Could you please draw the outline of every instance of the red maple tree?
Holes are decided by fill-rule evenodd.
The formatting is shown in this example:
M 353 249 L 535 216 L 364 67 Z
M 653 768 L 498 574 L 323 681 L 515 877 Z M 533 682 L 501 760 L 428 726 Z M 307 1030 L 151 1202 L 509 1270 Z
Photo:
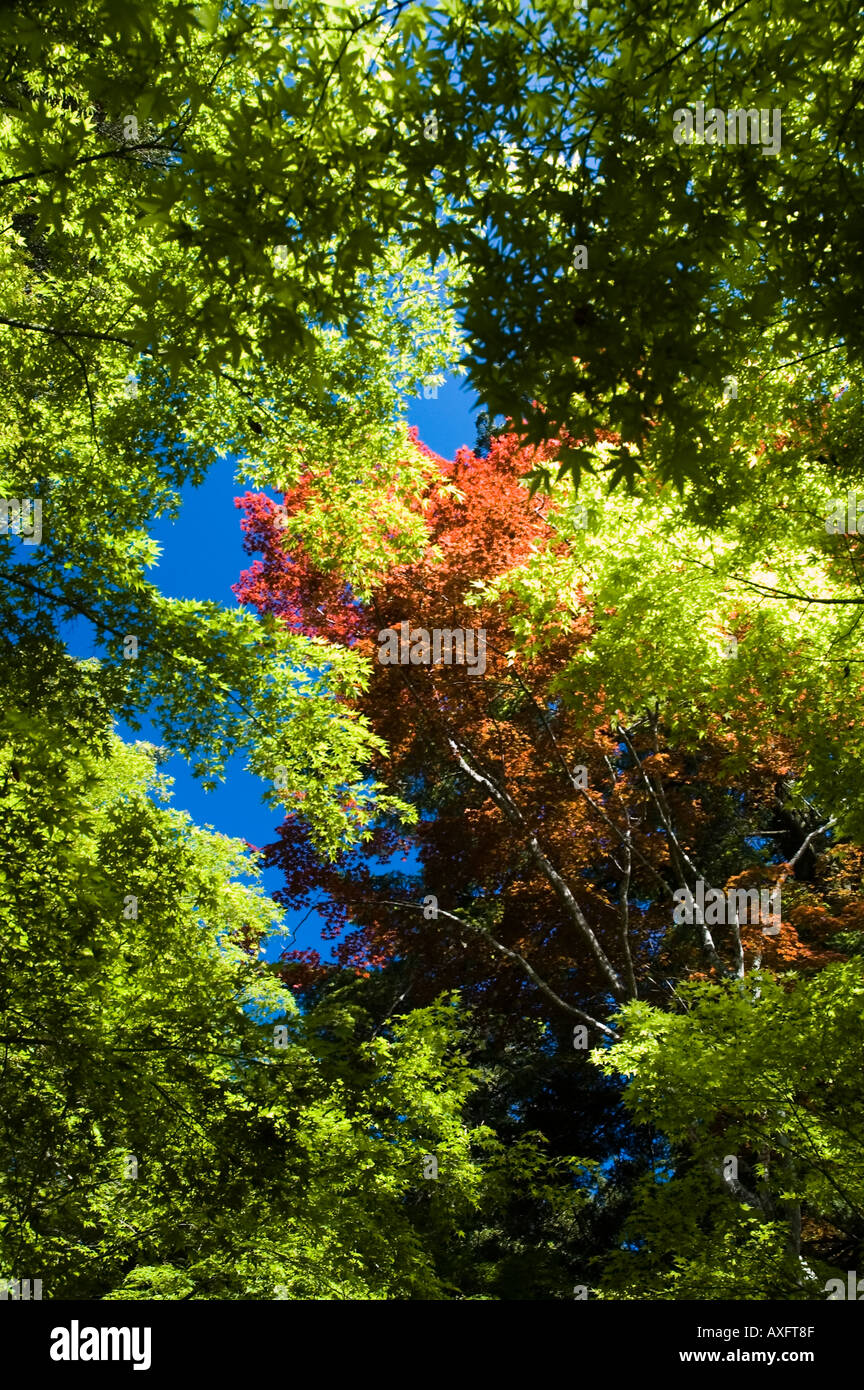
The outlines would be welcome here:
M 824 942 L 837 921 L 826 908 L 824 923 L 811 901 L 798 929 L 787 915 L 780 938 L 765 937 L 758 923 L 735 929 L 672 925 L 672 893 L 698 872 L 720 889 L 774 882 L 784 869 L 746 851 L 746 831 L 777 818 L 777 787 L 795 760 L 794 748 L 778 736 L 732 787 L 722 769 L 725 748 L 708 738 L 697 755 L 668 746 L 659 709 L 626 727 L 611 728 L 602 703 L 576 716 L 555 693 L 555 683 L 579 644 L 590 641 L 594 620 L 589 596 L 579 592 L 577 610 L 551 599 L 531 655 L 513 660 L 515 608 L 476 600 L 476 587 L 523 563 L 536 546 L 563 547 L 554 527 L 555 497 L 531 495 L 520 480 L 538 462 L 554 462 L 555 442 L 528 453 L 512 435 L 495 439 L 486 458 L 462 447 L 451 462 L 429 453 L 448 492 L 431 482 L 425 510 L 429 542 L 416 563 L 394 566 L 382 576 L 368 602 L 359 603 L 342 573 L 315 568 L 300 545 L 285 553 L 283 520 L 309 501 L 305 481 L 285 497 L 283 512 L 271 499 L 250 493 L 242 499 L 247 551 L 262 553 L 234 589 L 241 601 L 273 614 L 296 631 L 350 646 L 371 658 L 371 681 L 357 705 L 390 750 L 373 773 L 419 807 L 420 823 L 410 829 L 384 819 L 368 844 L 326 865 L 312 849 L 300 815 L 288 815 L 266 855 L 285 875 L 279 898 L 290 909 L 308 902 L 311 891 L 324 894 L 325 937 L 339 939 L 333 966 L 313 950 L 291 950 L 284 956 L 285 976 L 299 989 L 338 967 L 367 972 L 391 960 L 405 963 L 415 1003 L 457 986 L 497 1010 L 564 1014 L 599 1026 L 611 1003 L 635 996 L 668 1000 L 668 976 L 735 972 L 757 961 L 775 968 L 817 966 L 832 957 Z M 464 664 L 383 664 L 378 636 L 405 623 L 415 630 L 484 630 L 487 668 L 481 677 Z M 793 826 L 786 841 L 790 858 L 797 848 Z

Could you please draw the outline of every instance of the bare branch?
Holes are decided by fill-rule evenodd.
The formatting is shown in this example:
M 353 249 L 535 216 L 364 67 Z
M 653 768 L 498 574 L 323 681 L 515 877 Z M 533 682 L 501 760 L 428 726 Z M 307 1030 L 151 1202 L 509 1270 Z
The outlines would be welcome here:
M 624 740 L 641 773 L 646 786 L 659 814 L 670 843 L 670 852 L 676 867 L 680 874 L 683 886 L 687 887 L 684 865 L 688 867 L 695 881 L 701 876 L 687 853 L 680 844 L 671 821 L 671 815 L 660 783 L 659 793 L 652 780 L 648 775 L 631 739 L 629 732 L 623 725 L 619 725 Z M 725 976 L 731 973 L 718 954 L 712 935 L 704 919 L 704 913 L 699 912 L 697 921 L 705 954 L 717 971 Z
M 514 676 L 521 688 L 531 701 L 550 739 L 558 762 L 572 789 L 580 794 L 594 813 L 598 815 L 618 839 L 622 845 L 630 839 L 629 828 L 626 834 L 592 798 L 587 788 L 582 787 L 567 764 L 545 710 L 518 672 L 514 670 Z M 630 844 L 631 851 L 645 868 L 649 871 L 660 884 L 666 894 L 671 893 L 671 889 L 662 876 L 648 858 Z M 613 787 L 615 780 L 613 771 Z
M 488 929 L 479 924 L 457 916 L 440 908 L 436 908 L 437 915 L 455 923 L 462 929 L 466 928 L 482 936 L 494 949 L 518 963 L 540 992 L 558 1007 L 587 1025 L 594 1028 L 615 1042 L 620 1035 L 614 1030 L 578 1008 L 565 1002 L 551 987 L 547 985 L 522 955 L 505 946 L 492 936 Z M 407 908 L 421 912 L 425 910 L 422 904 L 391 900 L 376 900 L 382 905 Z
M 632 856 L 630 842 L 631 829 L 628 829 L 624 846 L 624 867 L 620 870 L 622 875 L 619 885 L 619 912 L 620 934 L 625 963 L 625 976 L 629 992 L 634 999 L 638 997 L 638 992 L 629 941 L 629 894 L 632 865 Z
M 523 835 L 535 864 L 552 887 L 591 953 L 606 981 L 616 998 L 624 998 L 626 993 L 621 980 L 605 953 L 569 887 L 544 853 L 536 836 L 527 823 L 512 798 L 489 777 L 474 768 L 468 763 L 455 739 L 448 735 L 448 742 L 462 769 L 475 783 L 482 786 L 507 818 Z
M 836 823 L 836 817 L 830 817 L 822 826 L 810 832 L 805 839 L 800 847 L 791 860 L 787 861 L 789 868 L 794 868 L 813 841 Z M 789 875 L 784 874 L 784 878 Z

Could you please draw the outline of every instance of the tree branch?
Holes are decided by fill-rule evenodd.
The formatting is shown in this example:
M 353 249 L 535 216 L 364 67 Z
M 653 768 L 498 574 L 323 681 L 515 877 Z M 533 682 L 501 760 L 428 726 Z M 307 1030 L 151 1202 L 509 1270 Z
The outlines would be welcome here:
M 561 1009 L 614 1041 L 619 1040 L 619 1033 L 578 1008 L 565 1002 L 551 987 L 547 985 L 522 955 L 505 946 L 492 936 L 488 929 L 478 924 L 459 917 L 440 908 L 435 908 L 437 914 L 455 923 L 462 929 L 466 928 L 482 936 L 494 949 L 518 963 L 537 988 L 552 1002 Z M 377 900 L 380 904 L 411 909 L 417 911 L 425 911 L 423 905 L 409 902 L 392 900 Z
M 626 992 L 618 975 L 605 953 L 566 882 L 551 863 L 542 849 L 536 836 L 527 824 L 522 813 L 509 795 L 498 787 L 491 778 L 472 767 L 466 760 L 456 740 L 448 734 L 447 740 L 463 772 L 484 789 L 507 818 L 523 835 L 535 864 L 552 887 L 591 953 L 616 999 L 626 998 Z

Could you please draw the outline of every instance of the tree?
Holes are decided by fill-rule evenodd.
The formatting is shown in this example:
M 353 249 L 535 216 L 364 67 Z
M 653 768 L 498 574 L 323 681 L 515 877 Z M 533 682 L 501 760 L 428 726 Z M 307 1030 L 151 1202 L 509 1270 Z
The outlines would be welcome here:
M 658 478 L 707 477 L 727 455 L 729 418 L 718 407 L 720 381 L 739 381 L 742 401 L 773 391 L 774 365 L 755 360 L 752 333 L 772 319 L 767 341 L 802 358 L 821 353 L 849 287 L 832 259 L 843 239 L 797 218 L 808 251 L 781 255 L 787 190 L 816 177 L 841 212 L 856 178 L 854 101 L 835 107 L 818 60 L 794 64 L 781 22 L 772 20 L 767 56 L 749 70 L 759 94 L 778 82 L 801 99 L 802 125 L 837 136 L 827 170 L 781 148 L 777 157 L 677 144 L 637 100 L 725 73 L 726 44 L 754 58 L 749 4 L 716 21 L 677 9 L 660 29 L 643 16 L 545 7 L 527 16 L 499 3 L 438 15 L 422 4 L 386 8 L 130 5 L 9 7 L 0 20 L 11 58 L 0 92 L 8 171 L 0 184 L 4 215 L 0 356 L 6 394 L 1 490 L 7 499 L 41 504 L 43 539 L 24 563 L 4 554 L 3 621 L 45 626 L 46 607 L 90 621 L 105 659 L 129 677 L 117 711 L 129 719 L 151 704 L 165 740 L 211 781 L 240 746 L 274 793 L 297 788 L 320 844 L 329 852 L 359 829 L 345 805 L 368 806 L 363 768 L 374 749 L 362 727 L 335 719 L 326 691 L 301 679 L 305 669 L 328 661 L 336 696 L 358 693 L 355 665 L 213 605 L 167 602 L 145 576 L 155 557 L 148 520 L 176 508 L 181 483 L 200 478 L 217 451 L 245 453 L 244 471 L 257 485 L 308 486 L 305 509 L 291 518 L 292 535 L 368 595 L 379 550 L 389 563 L 417 560 L 425 539 L 416 504 L 430 477 L 405 438 L 404 398 L 455 361 L 456 335 L 448 294 L 474 341 L 468 366 L 491 415 L 507 414 L 532 437 L 555 438 L 558 469 L 609 466 L 612 477 L 632 475 L 637 446 Z M 838 14 L 817 20 L 792 12 L 801 40 L 832 38 L 837 68 L 855 91 L 857 67 Z M 658 199 L 674 192 L 662 219 L 648 198 L 633 212 L 614 178 L 647 160 Z M 629 51 L 601 52 L 618 23 L 663 61 L 641 74 Z M 606 277 L 587 229 L 607 225 L 605 260 L 625 258 L 626 275 Z M 668 306 L 672 258 L 683 254 L 695 287 Z M 775 255 L 746 265 L 754 229 L 774 237 Z M 575 231 L 591 241 L 590 279 L 571 263 Z M 824 292 L 816 313 L 809 264 L 825 250 Z M 584 70 L 588 77 L 561 103 L 561 72 Z M 546 453 L 534 460 L 536 483 L 549 481 Z M 572 343 L 574 311 L 592 340 Z M 731 249 L 714 274 L 718 237 Z M 698 467 L 692 466 L 694 431 L 703 433 Z M 319 748 L 313 779 L 303 750 Z M 511 277 L 511 254 L 532 273 Z M 511 333 L 521 342 L 515 384 Z M 582 163 L 560 157 L 576 141 Z M 643 320 L 621 310 L 645 304 Z M 694 363 L 689 331 L 700 332 Z
M 607 1261 L 601 1277 L 605 1298 L 806 1299 L 825 1297 L 826 1278 L 860 1265 L 864 1227 L 861 1181 L 862 1087 L 860 1078 L 862 961 L 831 964 L 811 979 L 754 977 L 746 989 L 710 984 L 681 986 L 682 1011 L 676 1016 L 636 1002 L 622 1011 L 623 1041 L 594 1059 L 605 1073 L 629 1075 L 625 1102 L 635 1118 L 660 1129 L 674 1145 L 671 1159 L 642 1181 L 636 1210 L 628 1224 L 626 1245 Z
M 862 406 L 860 390 L 839 378 L 823 387 L 812 371 L 800 369 L 780 382 L 783 391 L 758 406 L 729 399 L 723 429 L 729 448 L 725 466 L 708 485 L 680 498 L 672 487 L 649 477 L 634 497 L 612 494 L 597 480 L 563 496 L 555 514 L 555 535 L 477 594 L 481 601 L 504 605 L 514 614 L 515 654 L 525 661 L 558 643 L 560 631 L 591 618 L 590 640 L 578 644 L 551 684 L 550 693 L 583 720 L 640 717 L 657 706 L 671 741 L 691 754 L 710 741 L 724 750 L 721 767 L 734 779 L 755 760 L 767 759 L 775 770 L 780 801 L 794 801 L 809 831 L 814 805 L 857 842 L 861 842 L 862 690 L 857 637 L 863 605 L 854 500 L 864 483 L 858 440 Z M 567 595 L 565 613 L 550 613 L 551 595 Z M 787 859 L 799 848 L 789 843 Z
M 294 630 L 331 639 L 371 658 L 371 678 L 361 709 L 390 750 L 377 769 L 393 794 L 416 805 L 420 817 L 413 830 L 385 813 L 368 843 L 325 866 L 296 817 L 289 814 L 267 855 L 286 874 L 282 902 L 296 909 L 313 890 L 326 892 L 329 936 L 340 937 L 336 961 L 363 972 L 401 959 L 400 986 L 416 1001 L 459 986 L 506 1019 L 519 1006 L 551 1018 L 564 1041 L 578 1023 L 613 1037 L 609 1007 L 627 998 L 669 999 L 668 979 L 706 971 L 740 978 L 752 965 L 815 968 L 832 958 L 830 931 L 856 930 L 856 898 L 837 891 L 855 856 L 851 845 L 825 853 L 833 819 L 808 801 L 805 774 L 817 740 L 802 741 L 793 718 L 821 652 L 768 651 L 793 691 L 768 720 L 758 682 L 759 646 L 743 682 L 712 644 L 724 579 L 753 535 L 754 509 L 742 503 L 733 520 L 741 538 L 737 552 L 727 541 L 720 575 L 703 565 L 682 604 L 678 575 L 664 561 L 664 541 L 683 534 L 687 508 L 668 489 L 633 504 L 626 555 L 621 554 L 621 515 L 597 495 L 562 486 L 551 500 L 532 499 L 521 482 L 527 457 L 515 437 L 504 437 L 482 459 L 462 449 L 453 464 L 437 461 L 443 486 L 432 487 L 424 511 L 431 542 L 418 565 L 392 567 L 364 605 L 351 595 L 340 572 L 315 565 L 299 544 L 284 542 L 280 510 L 268 498 L 245 498 L 247 546 L 265 555 L 243 576 L 237 593 Z M 776 941 L 745 915 L 717 930 L 672 918 L 676 892 L 696 889 L 699 878 L 709 888 L 743 894 L 783 890 L 783 931 Z M 385 637 L 404 623 L 413 631 L 469 628 L 485 632 L 486 672 L 458 664 L 384 664 Z M 323 970 L 318 953 L 290 952 L 298 985 Z M 731 728 L 720 713 L 742 689 L 754 707 Z M 775 527 L 794 564 L 805 562 L 781 510 Z M 820 733 L 836 771 L 838 760 L 831 722 Z M 698 658 L 685 676 L 679 670 L 683 652 Z M 832 812 L 847 798 L 835 778 Z M 826 565 L 837 562 L 825 535 Z M 287 497 L 287 515 L 303 501 Z M 607 642 L 601 663 L 593 650 Z
M 198 828 L 168 805 L 169 780 L 155 770 L 151 748 L 121 744 L 111 733 L 95 672 L 34 642 L 27 665 L 3 666 L 1 782 L 5 830 L 1 868 L 5 889 L 0 915 L 0 1033 L 5 1061 L 0 1089 L 0 1265 L 5 1277 L 40 1277 L 52 1298 L 484 1298 L 496 1268 L 473 1269 L 473 1226 L 494 1231 L 511 1204 L 534 1200 L 563 1219 L 576 1202 L 569 1168 L 528 1135 L 502 1143 L 488 1126 L 471 1122 L 466 1107 L 478 1084 L 460 1051 L 463 1016 L 451 999 L 375 1027 L 356 984 L 303 1016 L 258 951 L 281 926 L 281 913 L 255 883 L 257 865 L 240 843 Z
M 669 539 L 698 556 L 699 524 L 669 488 L 647 492 L 623 517 L 602 491 L 561 483 L 551 498 L 528 496 L 525 449 L 511 436 L 496 439 L 484 459 L 462 449 L 452 464 L 442 460 L 424 510 L 430 543 L 419 564 L 392 566 L 362 604 L 337 569 L 314 563 L 283 522 L 303 506 L 303 491 L 287 495 L 283 508 L 261 495 L 243 498 L 248 549 L 263 555 L 241 579 L 237 594 L 292 629 L 340 643 L 370 659 L 371 677 L 362 709 L 390 751 L 376 770 L 394 795 L 417 806 L 415 827 L 383 814 L 371 840 L 325 864 L 299 820 L 289 814 L 266 858 L 284 872 L 283 905 L 297 909 L 313 892 L 337 944 L 332 965 L 313 951 L 287 951 L 285 976 L 311 1005 L 356 971 L 373 992 L 380 1017 L 400 1017 L 453 988 L 471 1002 L 475 1017 L 464 1043 L 485 1081 L 472 1103 L 481 1122 L 543 1132 L 557 1154 L 582 1156 L 587 1201 L 574 1227 L 553 1229 L 532 1208 L 511 1217 L 498 1246 L 518 1279 L 559 1291 L 575 1267 L 584 1283 L 648 1297 L 662 1282 L 604 1282 L 603 1271 L 629 1230 L 651 1225 L 642 1189 L 653 1194 L 658 1172 L 687 1177 L 689 1159 L 660 1116 L 637 1114 L 648 1132 L 635 1134 L 619 1111 L 624 1086 L 616 1039 L 629 1036 L 627 1000 L 639 999 L 657 1018 L 677 1017 L 688 977 L 730 981 L 739 989 L 754 971 L 813 973 L 861 946 L 860 851 L 852 840 L 833 843 L 829 815 L 817 816 L 800 791 L 810 747 L 781 709 L 763 719 L 753 657 L 754 710 L 729 729 L 720 715 L 736 686 L 715 649 L 707 680 L 701 671 L 729 573 L 761 574 L 760 528 L 777 564 L 804 565 L 816 592 L 825 585 L 778 503 L 792 494 L 794 450 L 777 479 L 765 460 L 757 476 L 770 525 L 747 496 L 729 510 L 719 575 L 702 561 L 686 591 L 662 559 Z M 487 669 L 473 674 L 464 664 L 383 664 L 385 635 L 403 622 L 412 630 L 484 629 Z M 698 879 L 726 894 L 782 887 L 782 927 L 776 938 L 745 912 L 719 926 L 674 917 L 675 889 L 696 888 Z M 753 1266 L 732 1262 L 712 1288 L 774 1289 L 785 1259 L 783 1212 L 778 1221 L 759 1213 Z M 753 1213 L 697 1167 L 686 1212 L 726 1233 L 732 1249 L 750 1240 Z M 584 1075 L 589 1041 L 610 1065 L 608 1092 L 594 1094 Z M 792 684 L 809 679 L 819 650 L 795 667 L 795 649 L 775 656 Z M 796 503 L 818 514 L 832 481 L 809 479 Z M 680 1289 L 696 1288 L 713 1245 L 706 1235 L 703 1259 Z M 757 1008 L 753 1034 L 770 1046 L 770 1026 Z M 825 531 L 825 567 L 843 572 Z M 606 639 L 610 646 L 598 668 L 590 648 Z M 699 1047 L 685 1032 L 675 1047 Z M 691 1238 L 682 1213 L 680 1247 Z
M 314 953 L 288 952 L 286 978 L 317 999 L 346 967 L 380 978 L 388 1009 L 401 1014 L 445 986 L 460 987 L 475 1006 L 476 1050 L 489 1088 L 478 1103 L 556 1134 L 554 1095 L 591 1094 L 580 1078 L 579 1033 L 647 1133 L 637 1140 L 620 1124 L 613 1091 L 596 1106 L 604 1147 L 590 1149 L 579 1119 L 560 1122 L 564 1149 L 596 1162 L 624 1150 L 639 1160 L 606 1187 L 595 1179 L 579 1231 L 587 1281 L 607 1297 L 813 1297 L 838 1256 L 858 1240 L 854 1124 L 840 1156 L 833 1129 L 861 1102 L 856 1081 L 822 1108 L 799 1073 L 827 999 L 842 1012 L 861 948 L 860 831 L 854 810 L 857 772 L 837 730 L 857 732 L 860 715 L 843 690 L 816 679 L 826 657 L 851 637 L 844 599 L 858 600 L 855 541 L 825 528 L 840 475 L 852 485 L 856 466 L 825 462 L 801 477 L 802 452 L 828 448 L 857 406 L 844 395 L 750 455 L 747 477 L 729 465 L 722 532 L 709 532 L 697 495 L 683 500 L 659 482 L 617 507 L 601 484 L 560 484 L 550 498 L 528 496 L 525 450 L 514 436 L 498 437 L 484 459 L 462 449 L 452 464 L 438 460 L 441 479 L 424 508 L 430 543 L 419 564 L 394 566 L 361 604 L 336 569 L 316 566 L 297 542 L 285 545 L 275 503 L 245 498 L 248 549 L 264 553 L 237 589 L 278 620 L 370 655 L 372 674 L 364 710 L 390 748 L 381 778 L 420 812 L 409 831 L 385 816 L 369 844 L 325 866 L 290 815 L 267 857 L 284 870 L 287 906 L 324 889 L 330 937 L 351 929 L 329 966 Z M 482 675 L 458 664 L 382 663 L 385 635 L 405 621 L 412 631 L 467 627 L 485 630 L 487 662 Z M 680 922 L 672 896 L 699 881 L 728 895 L 781 887 L 780 934 L 766 934 L 758 914 Z M 793 993 L 803 1014 L 775 1067 L 774 1026 Z M 700 1000 L 717 1000 L 731 1017 L 705 1023 L 729 1043 L 725 1062 L 702 1034 Z M 737 1036 L 745 1030 L 756 1101 L 735 1088 Z M 818 610 L 806 644 L 800 641 L 795 614 L 801 607 Z M 738 1166 L 725 1187 L 714 1151 L 719 1141 Z M 848 1066 L 843 1052 L 816 1079 L 817 1093 Z M 795 1092 L 764 1114 L 762 1084 Z M 721 647 L 724 627 L 737 633 L 741 655 L 730 660 Z M 705 1119 L 692 1126 L 691 1086 L 704 1097 Z M 533 1041 L 529 1019 L 548 1021 Z M 804 689 L 815 709 L 799 717 Z
M 861 64 L 855 16 L 837 0 L 817 15 L 785 0 L 767 18 L 748 0 L 727 9 L 447 3 L 266 6 L 85 3 L 74 10 L 16 4 L 0 16 L 10 58 L 0 82 L 4 175 L 0 621 L 10 662 L 0 778 L 9 813 L 5 1109 L 10 1258 L 45 1261 L 57 1285 L 93 1296 L 249 1297 L 281 1287 L 292 1297 L 494 1297 L 564 1291 L 570 1258 L 619 1251 L 632 1182 L 646 1172 L 627 1253 L 612 1262 L 608 1294 L 741 1288 L 797 1298 L 811 1289 L 811 1254 L 842 1255 L 860 1239 L 854 1153 L 833 1108 L 834 1060 L 810 1070 L 828 1097 L 811 1104 L 806 1068 L 819 1007 L 843 1025 L 861 948 L 861 724 L 854 641 L 861 604 L 855 491 L 861 474 L 860 334 L 846 322 L 863 295 L 857 266 Z M 254 953 L 278 913 L 241 879 L 247 857 L 165 808 L 149 755 L 112 740 L 109 717 L 153 709 L 163 739 L 211 783 L 238 746 L 289 812 L 268 858 L 285 869 L 285 905 L 324 888 L 338 960 L 286 959 L 281 974 L 303 992 L 303 1014 Z M 146 530 L 221 453 L 240 453 L 244 480 L 285 495 L 242 497 L 249 548 L 264 555 L 237 587 L 247 610 L 166 600 L 146 576 L 157 554 Z M 406 431 L 405 398 L 456 362 L 456 309 L 484 419 L 477 453 L 440 461 Z M 703 885 L 722 897 L 783 887 L 781 932 L 767 936 L 760 916 L 680 919 L 672 904 Z M 102 664 L 71 664 L 58 642 L 61 620 L 76 613 L 93 625 Z M 684 138 L 705 94 L 722 148 Z M 654 1094 L 681 1075 L 702 1128 Z M 728 1034 L 738 1022 L 747 1041 L 744 1095 L 737 1097 Z M 740 1171 L 712 1173 L 714 1134 L 739 1147 Z M 392 664 L 401 625 L 420 624 L 416 662 Z M 556 1126 L 554 1096 L 589 1109 L 593 1124 Z M 447 633 L 452 664 L 430 666 L 426 635 Z M 638 1077 L 630 1093 L 643 1134 L 617 1108 L 624 1073 Z M 478 638 L 470 660 L 453 659 L 454 633 Z M 841 1115 L 860 1106 L 853 1083 L 840 1087 Z M 759 1070 L 777 1025 L 782 1058 Z M 591 1081 L 587 1041 L 609 1076 Z
M 597 465 L 594 431 L 611 427 L 621 438 L 607 462 L 612 479 L 632 479 L 646 463 L 668 480 L 709 479 L 725 455 L 714 422 L 727 382 L 753 370 L 766 385 L 785 362 L 804 359 L 824 365 L 842 348 L 859 363 L 862 281 L 856 250 L 862 168 L 860 15 L 841 0 L 816 11 L 787 0 L 769 12 L 750 0 L 725 6 L 674 3 L 659 10 L 632 2 L 578 6 L 551 0 L 526 8 L 506 0 L 451 6 L 418 43 L 413 96 L 416 108 L 437 113 L 433 174 L 404 122 L 401 149 L 425 198 L 421 227 L 468 268 L 464 320 L 469 375 L 486 410 L 512 420 L 531 443 L 568 434 L 561 463 L 576 475 Z M 692 140 L 681 138 L 684 110 L 691 116 Z M 698 128 L 697 103 L 706 117 L 704 139 Z
M 456 333 L 442 298 L 443 277 L 413 260 L 372 216 L 388 204 L 387 179 L 359 201 L 347 172 L 315 200 L 295 161 L 321 168 L 350 133 L 343 122 L 326 136 L 316 116 L 322 73 L 338 51 L 358 84 L 371 59 L 364 24 L 346 36 L 343 9 L 292 13 L 293 68 L 285 69 L 278 17 L 242 6 L 224 30 L 190 5 L 110 4 L 4 10 L 0 23 L 11 59 L 0 86 L 0 121 L 8 158 L 0 189 L 3 208 L 0 367 L 3 395 L 0 618 L 7 633 L 39 632 L 50 645 L 65 617 L 83 617 L 92 629 L 115 712 L 134 725 L 145 710 L 155 719 L 166 747 L 184 754 L 209 785 L 220 777 L 230 754 L 245 748 L 274 805 L 301 788 L 320 844 L 332 850 L 357 829 L 343 808 L 347 788 L 362 806 L 369 791 L 364 769 L 375 742 L 335 704 L 361 677 L 350 656 L 296 639 L 217 603 L 168 600 L 148 575 L 159 554 L 147 531 L 154 518 L 177 513 L 182 485 L 199 483 L 219 455 L 240 454 L 241 476 L 266 486 L 294 482 L 300 467 L 323 474 L 321 505 L 305 521 L 313 532 L 336 531 L 355 556 L 391 526 L 423 483 L 423 461 L 406 445 L 406 399 L 453 359 Z M 343 120 L 362 130 L 364 113 L 345 99 Z M 285 182 L 289 148 L 297 176 Z M 244 160 L 235 158 L 242 128 Z
M 724 11 L 677 2 L 657 16 L 634 3 L 582 6 L 546 0 L 528 10 L 507 0 L 332 6 L 173 5 L 108 4 L 6 10 L 2 29 L 14 61 L 2 95 L 9 115 L 9 173 L 0 187 L 28 204 L 9 208 L 40 230 L 72 223 L 108 244 L 126 229 L 119 327 L 100 328 L 175 372 L 196 358 L 213 371 L 227 366 L 257 404 L 270 398 L 243 369 L 292 361 L 317 391 L 321 327 L 338 326 L 376 356 L 376 327 L 366 310 L 369 282 L 394 241 L 413 259 L 446 258 L 461 271 L 456 293 L 466 340 L 465 366 L 488 413 L 512 420 L 534 442 L 567 433 L 561 462 L 576 475 L 592 465 L 595 431 L 611 427 L 620 437 L 610 462 L 613 479 L 633 478 L 644 461 L 672 480 L 709 477 L 724 451 L 713 425 L 725 384 L 755 366 L 764 379 L 790 360 L 827 360 L 842 347 L 859 364 L 862 344 L 853 326 L 864 286 L 856 266 L 862 75 L 857 11 L 837 0 L 817 12 L 786 0 L 767 17 L 754 0 L 741 0 Z M 694 125 L 699 102 L 708 107 L 707 138 L 679 139 L 685 110 Z M 142 221 L 159 233 L 159 252 L 140 242 Z M 10 313 L 16 325 L 45 322 Z M 118 223 L 117 195 L 130 199 Z

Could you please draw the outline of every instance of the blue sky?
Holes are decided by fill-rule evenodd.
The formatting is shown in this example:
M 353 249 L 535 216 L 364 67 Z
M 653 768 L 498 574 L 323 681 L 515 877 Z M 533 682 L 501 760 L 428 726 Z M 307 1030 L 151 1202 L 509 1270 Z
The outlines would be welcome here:
M 162 556 L 150 576 L 166 596 L 187 599 L 207 599 L 233 606 L 237 602 L 230 588 L 253 560 L 242 549 L 241 515 L 233 499 L 246 489 L 234 483 L 235 464 L 231 459 L 214 464 L 201 486 L 184 488 L 182 509 L 176 521 L 163 518 L 155 523 L 151 532 L 162 548 Z M 209 793 L 190 774 L 183 759 L 175 755 L 159 769 L 174 778 L 174 806 L 189 813 L 196 823 L 261 846 L 275 840 L 276 816 L 261 800 L 261 782 L 243 770 L 244 756 L 235 757 L 228 765 L 225 782 Z M 409 422 L 418 427 L 422 441 L 444 457 L 452 457 L 459 445 L 475 443 L 475 417 L 480 408 L 462 379 L 449 378 L 438 390 L 437 399 L 417 399 L 410 404 Z M 320 919 L 314 911 L 301 923 L 306 910 L 288 916 L 296 935 L 294 946 L 320 948 Z M 88 624 L 81 621 L 64 628 L 71 651 L 77 656 L 93 655 Z M 117 731 L 126 739 L 159 739 L 158 731 L 145 725 L 136 733 L 118 724 Z M 271 893 L 280 886 L 280 873 L 271 869 L 263 874 L 265 885 Z M 279 955 L 279 946 L 275 943 L 266 951 L 269 959 Z

